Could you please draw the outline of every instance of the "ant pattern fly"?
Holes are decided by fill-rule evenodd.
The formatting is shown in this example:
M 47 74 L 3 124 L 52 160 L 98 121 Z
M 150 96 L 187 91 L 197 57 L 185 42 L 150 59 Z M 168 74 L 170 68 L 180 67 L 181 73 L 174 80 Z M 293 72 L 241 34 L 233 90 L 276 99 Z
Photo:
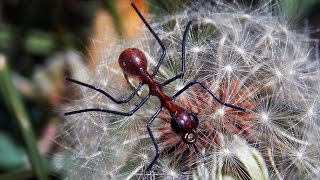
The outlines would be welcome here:
M 222 101 L 208 88 L 200 81 L 194 80 L 189 82 L 180 90 L 170 97 L 165 94 L 162 90 L 162 88 L 179 78 L 183 78 L 185 71 L 185 64 L 186 60 L 185 51 L 185 45 L 187 34 L 192 22 L 188 22 L 184 31 L 182 41 L 182 47 L 181 68 L 179 74 L 161 83 L 154 80 L 154 78 L 158 71 L 163 61 L 166 54 L 166 50 L 165 46 L 134 4 L 130 3 L 143 22 L 157 41 L 161 47 L 162 51 L 160 59 L 152 74 L 147 73 L 147 59 L 143 52 L 136 48 L 129 48 L 124 50 L 119 57 L 119 64 L 125 75 L 137 78 L 140 83 L 131 95 L 125 100 L 118 100 L 114 98 L 106 92 L 96 87 L 76 80 L 68 77 L 65 79 L 71 82 L 90 88 L 99 92 L 106 96 L 115 103 L 120 104 L 129 102 L 138 92 L 143 85 L 148 85 L 149 89 L 149 94 L 143 98 L 139 104 L 135 108 L 128 112 L 123 112 L 100 108 L 90 108 L 73 111 L 65 113 L 64 116 L 93 111 L 110 113 L 125 116 L 130 116 L 140 109 L 144 103 L 148 100 L 151 95 L 159 98 L 161 105 L 152 116 L 147 123 L 147 129 L 156 151 L 156 154 L 154 158 L 146 169 L 148 172 L 153 166 L 160 155 L 160 151 L 150 127 L 152 123 L 158 115 L 164 108 L 167 109 L 171 117 L 171 121 L 170 121 L 172 130 L 181 138 L 184 143 L 191 144 L 195 143 L 198 135 L 197 130 L 199 123 L 198 118 L 196 114 L 174 103 L 174 99 L 190 87 L 194 85 L 198 85 L 208 92 L 216 101 L 225 106 L 236 109 L 245 113 L 245 109 Z

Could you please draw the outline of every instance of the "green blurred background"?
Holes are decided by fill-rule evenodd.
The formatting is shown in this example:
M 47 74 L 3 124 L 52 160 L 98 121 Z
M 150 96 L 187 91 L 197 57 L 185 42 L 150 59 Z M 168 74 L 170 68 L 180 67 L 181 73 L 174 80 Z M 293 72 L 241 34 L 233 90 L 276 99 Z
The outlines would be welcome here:
M 140 21 L 138 18 L 131 20 L 126 12 L 131 8 L 129 0 L 28 0 L 1 0 L 0 5 L 0 88 L 1 92 L 0 101 L 0 179 L 63 179 L 63 173 L 53 165 L 55 161 L 54 155 L 62 149 L 53 141 L 57 135 L 59 125 L 62 121 L 63 105 L 68 103 L 65 97 L 71 95 L 63 78 L 72 72 L 72 63 L 78 63 L 89 68 L 96 63 L 94 50 L 92 46 L 92 39 L 103 41 L 107 39 L 126 38 L 132 38 L 139 33 L 125 31 L 126 21 Z M 293 24 L 303 30 L 306 24 L 311 28 L 311 36 L 319 40 L 320 14 L 320 0 L 280 0 L 280 8 L 274 13 L 279 13 Z M 148 0 L 133 0 L 143 12 L 149 12 L 159 16 L 163 13 L 176 11 L 189 1 L 179 0 Z M 241 0 L 246 6 L 256 6 L 257 1 Z M 103 43 L 116 43 L 117 41 Z

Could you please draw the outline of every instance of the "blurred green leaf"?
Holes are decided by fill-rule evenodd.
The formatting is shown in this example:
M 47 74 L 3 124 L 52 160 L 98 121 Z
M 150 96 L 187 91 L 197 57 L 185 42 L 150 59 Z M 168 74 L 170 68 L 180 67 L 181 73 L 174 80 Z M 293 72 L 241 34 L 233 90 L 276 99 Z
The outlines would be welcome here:
M 13 35 L 12 30 L 6 27 L 2 26 L 2 28 L 0 30 L 0 48 L 8 48 L 12 46 L 12 44 L 13 38 L 12 40 Z
M 16 145 L 13 141 L 13 139 L 6 135 L 2 133 L 0 133 L 0 168 L 5 169 L 10 169 L 19 167 L 24 165 L 22 164 L 27 160 L 27 156 L 24 150 L 20 147 Z
M 54 51 L 55 45 L 54 38 L 52 34 L 40 31 L 31 31 L 27 36 L 25 40 L 25 46 L 28 52 L 31 52 L 35 54 L 40 54 L 45 55 L 50 53 Z
M 16 120 L 27 147 L 29 158 L 31 162 L 33 169 L 37 175 L 38 179 L 47 179 L 47 168 L 44 163 L 39 153 L 35 136 L 23 103 L 20 95 L 17 91 L 12 82 L 11 73 L 7 64 L 6 57 L 0 53 L 0 83 L 1 81 L 0 91 L 3 97 L 8 108 L 12 113 Z

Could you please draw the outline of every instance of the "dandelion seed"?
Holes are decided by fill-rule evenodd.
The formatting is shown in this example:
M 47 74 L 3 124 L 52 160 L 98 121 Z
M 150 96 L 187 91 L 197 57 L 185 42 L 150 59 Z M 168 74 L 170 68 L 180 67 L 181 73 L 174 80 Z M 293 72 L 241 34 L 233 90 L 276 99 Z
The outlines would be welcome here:
M 227 156 L 231 154 L 231 151 L 228 149 L 223 149 L 222 152 L 225 153 L 223 154 Z
M 192 50 L 193 52 L 197 53 L 201 51 L 201 48 L 199 47 L 193 47 Z
M 226 65 L 224 69 L 228 72 L 230 72 L 228 73 L 232 72 L 233 69 L 231 65 Z
M 300 159 L 304 156 L 303 155 L 301 152 L 297 152 L 296 155 L 297 159 L 301 160 Z
M 145 161 L 146 162 L 148 161 L 146 160 L 150 160 L 149 159 L 147 155 L 148 154 L 142 154 L 141 156 Z
M 222 108 L 221 108 L 217 110 L 218 115 L 220 116 L 224 116 L 225 114 L 225 110 Z
M 246 20 L 250 20 L 251 19 L 251 15 L 249 14 L 244 14 L 240 16 L 240 18 Z
M 295 71 L 291 69 L 289 70 L 288 71 L 289 76 L 290 75 L 294 75 L 295 73 Z
M 174 178 L 178 177 L 177 176 L 176 172 L 172 171 L 174 170 L 169 170 L 168 174 L 170 174 L 168 175 Z
M 177 91 L 178 91 L 184 88 L 185 85 L 184 85 L 182 81 L 180 81 L 176 83 L 175 86 L 174 90 Z
M 240 48 L 242 47 L 237 47 L 236 50 L 239 54 L 244 55 L 245 53 L 244 49 Z
M 268 122 L 269 120 L 269 116 L 265 113 L 263 113 L 260 115 L 263 122 Z
M 210 24 L 214 24 L 214 21 L 212 19 L 208 18 L 204 18 L 203 21 L 205 23 Z
M 282 73 L 280 70 L 276 70 L 275 73 L 279 79 L 281 78 L 283 74 Z
M 309 112 L 307 113 L 309 117 L 312 117 L 314 114 L 313 108 L 311 108 L 307 111 Z

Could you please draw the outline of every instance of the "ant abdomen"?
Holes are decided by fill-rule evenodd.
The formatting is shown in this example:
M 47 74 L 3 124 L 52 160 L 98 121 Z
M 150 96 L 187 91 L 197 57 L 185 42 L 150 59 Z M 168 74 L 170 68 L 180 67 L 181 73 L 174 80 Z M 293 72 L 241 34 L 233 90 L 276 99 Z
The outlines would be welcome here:
M 136 76 L 140 77 L 141 75 L 141 73 L 145 73 L 147 70 L 147 61 L 146 57 L 142 51 L 136 48 L 129 48 L 127 49 L 126 49 L 120 54 L 119 59 L 119 64 L 124 73 L 130 76 Z
M 183 141 L 188 144 L 193 144 L 197 139 L 197 130 L 199 123 L 197 115 L 191 112 L 186 112 L 188 111 L 182 109 L 176 114 L 178 115 L 173 116 L 171 122 L 171 127 L 174 132 L 179 136 L 180 136 Z

